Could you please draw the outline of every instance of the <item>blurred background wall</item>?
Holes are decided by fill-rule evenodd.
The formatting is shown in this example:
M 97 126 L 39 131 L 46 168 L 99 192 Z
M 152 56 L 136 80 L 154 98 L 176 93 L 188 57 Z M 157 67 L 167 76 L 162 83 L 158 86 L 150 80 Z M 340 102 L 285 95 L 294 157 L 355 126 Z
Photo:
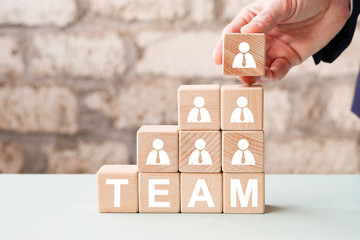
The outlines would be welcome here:
M 239 83 L 233 78 L 222 77 L 221 67 L 214 65 L 211 57 L 213 48 L 219 37 L 223 27 L 251 0 L 244 0 L 25 0 L 0 0 L 0 173 L 95 173 L 103 163 L 136 163 L 136 130 L 143 124 L 177 124 L 176 90 L 180 84 L 196 84 Z M 360 61 L 360 28 L 358 27 L 353 43 L 334 64 L 321 64 L 315 67 L 311 59 L 297 67 L 280 83 L 271 83 L 265 86 L 265 160 L 267 173 L 360 173 L 360 121 L 349 111 Z

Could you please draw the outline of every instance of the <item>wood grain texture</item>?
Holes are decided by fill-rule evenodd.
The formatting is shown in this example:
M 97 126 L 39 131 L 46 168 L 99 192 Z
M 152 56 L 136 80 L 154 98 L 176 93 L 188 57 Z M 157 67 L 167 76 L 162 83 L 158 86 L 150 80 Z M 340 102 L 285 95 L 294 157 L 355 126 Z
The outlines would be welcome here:
M 265 213 L 265 177 L 264 173 L 223 173 L 223 203 L 224 213 Z M 257 190 L 258 188 L 257 194 L 258 196 L 257 207 L 252 206 L 252 191 L 249 196 L 250 196 L 249 200 L 247 204 L 244 202 L 243 208 L 240 204 L 239 198 L 236 193 L 236 204 L 233 206 L 231 206 L 231 181 L 232 179 L 236 180 L 240 180 L 241 187 L 244 194 L 245 194 L 248 184 L 249 180 L 257 180 Z
M 221 130 L 263 130 L 263 87 L 260 85 L 224 85 L 221 89 Z M 235 109 L 239 108 L 237 101 L 239 97 L 244 97 L 247 99 L 247 103 L 246 107 L 250 110 L 254 118 L 254 122 L 231 122 L 231 118 L 233 113 Z
M 138 169 L 136 165 L 103 165 L 97 173 L 98 202 L 98 212 L 138 212 Z M 129 184 L 122 184 L 120 187 L 120 206 L 115 208 L 114 203 L 114 184 L 106 184 L 106 179 L 127 179 Z
M 178 172 L 178 167 L 179 163 L 178 161 L 179 157 L 179 153 L 178 146 L 179 148 L 178 137 L 178 126 L 174 125 L 144 125 L 138 130 L 137 135 L 137 161 L 140 172 Z M 170 165 L 147 165 L 146 162 L 149 155 L 152 150 L 154 150 L 153 143 L 155 139 L 161 139 L 164 145 L 162 149 L 166 152 L 168 156 L 170 161 Z
M 178 90 L 178 122 L 180 130 L 220 130 L 220 89 L 219 85 L 181 85 Z M 205 104 L 203 106 L 209 113 L 212 122 L 188 122 L 188 117 L 191 110 L 195 108 L 194 101 L 196 97 L 201 97 L 205 100 Z
M 222 213 L 222 173 L 181 173 L 181 212 L 206 213 Z M 195 187 L 199 179 L 205 180 L 206 185 L 208 189 L 214 204 L 214 207 L 210 207 L 206 201 L 196 201 L 194 207 L 189 207 L 189 202 L 192 195 Z M 202 191 L 200 197 L 203 193 Z
M 178 213 L 180 210 L 180 173 L 139 173 L 139 212 L 144 213 Z M 155 195 L 155 202 L 169 202 L 171 206 L 167 207 L 151 207 L 149 204 L 149 181 L 154 179 L 165 179 L 169 180 L 169 184 L 157 184 L 155 187 L 156 190 L 166 190 L 168 194 L 164 195 Z
M 224 35 L 223 54 L 223 75 L 250 76 L 264 76 L 265 72 L 265 49 L 266 51 L 265 42 L 265 35 L 261 33 L 252 34 L 230 33 Z M 239 46 L 241 42 L 247 42 L 250 47 L 249 53 L 253 56 L 256 64 L 256 68 L 233 68 L 233 62 L 236 56 L 240 53 Z
M 222 131 L 222 172 L 264 172 L 264 131 Z M 244 151 L 249 150 L 254 158 L 255 162 L 254 161 L 255 165 L 237 165 L 233 164 L 233 158 L 237 151 L 242 151 L 242 159 L 245 164 L 245 156 Z M 246 150 L 241 150 L 238 145 L 240 140 L 244 139 L 250 144 Z
M 221 131 L 180 131 L 179 140 L 179 168 L 180 172 L 221 172 Z M 195 143 L 198 139 L 202 139 L 207 143 L 204 149 L 208 152 L 210 156 L 212 161 L 212 165 L 189 165 L 189 160 L 192 153 L 196 150 Z

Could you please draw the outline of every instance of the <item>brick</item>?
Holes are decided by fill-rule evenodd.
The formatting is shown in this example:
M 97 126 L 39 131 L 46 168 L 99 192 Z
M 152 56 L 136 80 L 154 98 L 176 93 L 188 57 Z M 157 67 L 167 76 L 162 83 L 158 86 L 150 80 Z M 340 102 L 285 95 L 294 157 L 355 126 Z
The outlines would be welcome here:
M 298 137 L 288 135 L 285 137 L 267 139 L 267 143 L 265 145 L 266 159 L 265 170 L 266 173 L 281 173 L 304 174 L 330 174 L 341 173 L 345 174 L 358 173 L 360 170 L 360 157 L 359 147 L 357 141 L 357 137 L 317 137 L 312 136 Z
M 17 75 L 18 75 L 22 73 L 24 68 L 19 43 L 16 37 L 12 36 L 0 36 L 0 57 L 1 55 L 0 62 L 0 74 Z
M 223 18 L 226 20 L 230 20 L 234 19 L 239 12 L 245 7 L 250 4 L 254 2 L 253 0 L 225 0 L 223 4 L 224 8 L 223 9 Z
M 265 72 L 265 34 L 251 34 L 231 33 L 229 34 L 225 34 L 224 38 L 223 49 L 223 75 L 246 76 L 264 76 Z
M 223 172 L 264 172 L 264 131 L 222 131 L 222 168 Z
M 0 3 L 0 24 L 10 24 L 15 25 L 36 26 L 53 25 L 63 27 L 75 21 L 77 16 L 77 5 L 75 0 L 64 0 L 60 1 L 54 0 L 2 0 Z
M 97 173 L 98 201 L 98 212 L 138 212 L 138 170 L 136 165 L 105 165 L 101 167 Z
M 139 211 L 143 213 L 148 212 L 155 212 L 178 213 L 180 210 L 180 173 L 144 173 L 140 172 L 139 177 Z
M 220 130 L 220 89 L 219 85 L 181 85 L 178 90 L 178 118 L 179 128 L 182 130 Z
M 215 2 L 212 0 L 195 0 L 191 1 L 191 18 L 194 22 L 199 23 L 209 22 L 214 20 L 215 18 Z
M 212 51 L 217 41 L 219 40 L 220 32 L 200 31 L 189 31 L 191 32 L 179 33 L 170 33 L 165 37 L 149 46 L 145 49 L 142 58 L 138 63 L 136 67 L 136 72 L 140 74 L 149 74 L 162 75 L 174 77 L 199 77 L 203 78 L 210 77 L 217 77 L 221 76 L 221 66 L 216 66 L 212 59 Z
M 224 213 L 265 213 L 265 186 L 264 173 L 223 173 L 223 203 Z
M 285 133 L 290 126 L 291 106 L 289 91 L 278 87 L 264 90 L 264 129 L 267 134 L 273 134 Z M 276 99 L 276 101 L 273 100 Z
M 126 87 L 120 88 L 115 95 L 110 95 L 105 92 L 94 92 L 85 98 L 85 104 L 91 109 L 102 112 L 111 118 L 114 126 L 119 129 L 137 128 L 143 124 L 148 124 L 153 125 L 166 123 L 169 124 L 177 124 L 177 115 L 176 92 L 180 82 L 175 80 L 164 78 L 158 78 L 160 79 L 145 81 L 134 81 Z M 136 101 L 132 100 L 136 98 Z
M 124 0 L 120 1 L 114 0 L 109 0 L 105 1 L 99 0 L 90 0 L 91 11 L 100 16 L 122 19 L 129 21 L 135 20 L 142 21 L 169 20 L 183 17 L 185 13 L 185 5 L 184 0 L 175 0 L 171 1 L 163 0 Z
M 41 87 L 37 89 L 27 86 L 12 87 L 8 86 L 0 87 L 0 129 L 10 130 L 22 132 L 44 132 L 55 133 L 72 134 L 76 133 L 78 129 L 77 120 L 77 102 L 76 98 L 72 92 L 65 88 L 59 87 Z
M 221 135 L 220 131 L 180 131 L 179 142 L 179 170 L 182 172 L 221 172 Z
M 138 130 L 137 135 L 137 160 L 139 171 L 144 172 L 178 172 L 179 166 L 179 144 L 178 125 L 144 125 Z
M 101 143 L 80 141 L 76 147 L 72 148 L 67 148 L 58 150 L 53 147 L 46 147 L 44 151 L 48 159 L 48 166 L 47 173 L 96 173 L 99 168 L 103 165 L 110 164 L 130 164 L 130 155 L 129 150 L 126 145 L 120 142 L 108 141 Z
M 223 205 L 222 202 L 222 173 L 181 173 L 181 212 L 204 213 L 221 213 Z
M 117 34 L 109 32 L 88 33 L 86 34 L 74 33 L 38 33 L 33 36 L 32 41 L 33 53 L 29 60 L 30 73 L 38 77 L 48 76 L 67 75 L 75 77 L 89 77 L 102 79 L 117 76 L 121 76 L 127 68 L 127 62 L 125 58 L 125 48 L 123 40 Z
M 341 132 L 352 132 L 356 131 L 356 132 L 360 131 L 360 123 L 359 119 L 355 114 L 350 111 L 352 104 L 355 86 L 355 84 L 349 84 L 351 83 L 344 84 L 340 84 L 336 83 L 328 85 L 329 89 L 327 91 L 325 86 L 324 91 L 328 92 L 330 98 L 326 102 L 326 113 L 328 117 L 331 122 L 335 127 L 335 129 Z
M 221 130 L 263 130 L 263 90 L 262 86 L 256 85 L 226 85 L 221 87 Z
M 0 173 L 20 173 L 24 165 L 24 157 L 21 150 L 21 146 L 19 143 L 15 142 L 0 142 Z

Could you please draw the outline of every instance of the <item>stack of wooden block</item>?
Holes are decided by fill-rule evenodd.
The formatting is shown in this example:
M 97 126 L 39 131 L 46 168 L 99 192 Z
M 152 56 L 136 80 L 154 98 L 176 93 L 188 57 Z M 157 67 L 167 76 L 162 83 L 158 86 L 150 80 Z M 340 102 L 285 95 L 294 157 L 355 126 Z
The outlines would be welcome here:
M 264 213 L 265 209 L 263 108 L 263 88 L 259 86 L 241 86 L 197 85 L 183 85 L 178 90 L 178 125 L 147 125 L 140 128 L 137 135 L 137 165 L 105 165 L 98 172 L 98 204 L 100 212 L 164 212 L 168 213 L 187 212 L 210 213 Z M 224 46 L 236 51 L 232 45 L 244 42 L 243 37 L 254 36 L 238 34 L 237 42 L 233 42 L 233 34 L 225 37 Z M 243 68 L 231 74 L 240 75 L 259 75 L 253 68 Z M 259 69 L 263 68 L 259 61 L 263 49 L 259 50 L 251 52 Z M 259 40 L 249 42 L 257 44 L 265 48 L 264 35 L 254 35 Z M 226 69 L 234 66 L 227 66 L 226 49 L 224 49 L 224 74 L 228 73 Z M 246 64 L 250 64 L 251 60 L 244 57 Z M 232 42 L 228 43 L 229 38 Z

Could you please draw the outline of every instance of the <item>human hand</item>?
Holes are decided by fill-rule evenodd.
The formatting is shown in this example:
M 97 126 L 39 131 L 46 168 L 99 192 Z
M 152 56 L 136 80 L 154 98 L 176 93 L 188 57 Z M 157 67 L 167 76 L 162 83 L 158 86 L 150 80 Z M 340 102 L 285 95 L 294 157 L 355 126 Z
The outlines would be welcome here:
M 287 74 L 291 67 L 298 65 L 324 47 L 328 42 L 332 40 L 345 24 L 350 14 L 349 0 L 259 0 L 243 8 L 231 23 L 224 28 L 221 38 L 214 49 L 213 56 L 215 63 L 219 65 L 222 64 L 223 36 L 227 33 L 266 33 L 266 52 L 265 77 L 239 77 L 239 80 L 249 84 L 280 80 Z

